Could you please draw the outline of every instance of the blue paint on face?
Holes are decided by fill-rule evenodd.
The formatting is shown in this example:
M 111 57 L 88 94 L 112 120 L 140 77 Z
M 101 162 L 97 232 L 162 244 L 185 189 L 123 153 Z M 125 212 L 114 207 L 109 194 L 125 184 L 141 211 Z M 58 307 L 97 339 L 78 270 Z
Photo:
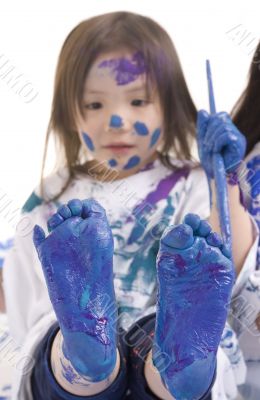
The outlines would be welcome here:
M 112 167 L 116 166 L 118 164 L 116 160 L 114 159 L 112 159 L 108 161 L 108 164 Z
M 110 123 L 110 127 L 112 127 L 119 128 L 123 126 L 122 119 L 121 117 L 116 115 L 112 115 L 111 118 Z
M 161 131 L 159 128 L 155 130 L 152 135 L 149 147 L 150 147 L 150 148 L 156 144 L 160 136 L 161 132 Z
M 144 123 L 140 122 L 136 122 L 134 125 L 134 127 L 138 135 L 143 136 L 145 136 L 149 134 L 149 131 L 147 127 Z
M 141 159 L 140 158 L 139 156 L 134 156 L 130 158 L 127 163 L 123 168 L 124 170 L 132 168 L 139 164 Z
M 89 150 L 94 151 L 94 146 L 92 140 L 88 134 L 84 132 L 82 132 L 82 134 L 84 141 L 86 144 Z

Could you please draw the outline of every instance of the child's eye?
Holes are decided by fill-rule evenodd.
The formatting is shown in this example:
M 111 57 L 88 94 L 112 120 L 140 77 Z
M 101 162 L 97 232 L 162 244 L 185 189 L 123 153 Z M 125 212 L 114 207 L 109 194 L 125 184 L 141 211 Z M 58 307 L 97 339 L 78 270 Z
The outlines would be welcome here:
M 102 104 L 98 102 L 93 102 L 95 103 L 91 103 L 84 106 L 84 108 L 86 108 L 90 110 L 94 110 L 98 109 L 102 107 Z
M 136 99 L 134 100 L 133 100 L 131 104 L 135 106 L 145 105 L 149 103 L 147 100 Z

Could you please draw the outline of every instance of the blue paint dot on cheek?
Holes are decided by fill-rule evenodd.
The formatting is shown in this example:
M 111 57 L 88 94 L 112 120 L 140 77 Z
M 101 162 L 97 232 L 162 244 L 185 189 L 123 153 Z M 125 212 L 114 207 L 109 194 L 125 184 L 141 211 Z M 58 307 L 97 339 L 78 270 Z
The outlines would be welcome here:
M 123 168 L 124 169 L 129 169 L 134 167 L 140 163 L 140 157 L 138 156 L 134 156 L 130 158 L 127 163 Z
M 117 128 L 122 127 L 123 123 L 122 125 L 122 119 L 121 117 L 116 115 L 112 115 L 110 121 L 110 127 L 115 127 Z
M 161 132 L 161 131 L 159 128 L 155 130 L 152 135 L 149 147 L 150 147 L 154 146 L 157 142 L 160 136 Z
M 116 166 L 118 164 L 116 160 L 114 159 L 112 159 L 108 161 L 108 164 L 112 167 Z
M 149 134 L 148 128 L 147 127 L 144 123 L 140 122 L 136 122 L 134 125 L 134 127 L 138 135 L 145 136 Z
M 87 133 L 83 132 L 82 133 L 82 134 L 84 141 L 89 149 L 89 150 L 94 151 L 94 146 L 92 140 Z

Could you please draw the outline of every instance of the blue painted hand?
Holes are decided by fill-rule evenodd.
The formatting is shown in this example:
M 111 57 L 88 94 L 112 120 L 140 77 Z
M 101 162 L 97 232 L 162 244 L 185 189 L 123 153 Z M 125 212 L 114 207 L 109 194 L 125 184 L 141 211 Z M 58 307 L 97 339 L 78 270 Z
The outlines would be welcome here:
M 45 239 L 45 234 L 42 228 L 36 225 L 34 229 L 34 244 L 41 262 L 50 298 L 56 314 L 64 340 L 64 353 L 78 372 L 94 382 L 103 380 L 112 373 L 116 362 L 116 332 L 117 310 L 113 281 L 113 236 L 106 217 L 105 210 L 94 200 L 89 199 L 81 201 L 75 199 L 60 207 L 54 215 L 48 221 L 49 234 Z
M 233 172 L 238 166 L 245 156 L 246 144 L 246 140 L 244 136 L 236 127 L 227 113 L 221 112 L 210 116 L 206 111 L 201 110 L 198 112 L 197 123 L 197 138 L 199 155 L 202 165 L 205 170 L 208 177 L 213 178 L 214 177 L 212 157 L 214 153 L 218 153 L 222 155 L 224 162 L 225 168 L 227 172 Z
M 234 270 L 229 253 L 218 234 L 212 232 L 209 223 L 200 219 L 196 214 L 187 214 L 183 224 L 167 228 L 160 241 L 160 247 L 157 258 L 158 282 L 158 290 L 156 324 L 153 351 L 153 361 L 158 370 L 165 385 L 172 395 L 177 399 L 194 400 L 199 399 L 206 393 L 213 379 L 217 351 L 226 320 L 234 278 Z

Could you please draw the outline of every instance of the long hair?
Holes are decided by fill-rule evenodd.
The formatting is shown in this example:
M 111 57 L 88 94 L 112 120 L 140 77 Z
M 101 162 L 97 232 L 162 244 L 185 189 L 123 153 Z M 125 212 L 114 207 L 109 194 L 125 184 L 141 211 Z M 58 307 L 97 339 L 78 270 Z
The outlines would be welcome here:
M 247 147 L 246 154 L 250 153 L 253 148 L 258 141 L 260 141 L 260 42 L 259 42 L 254 54 L 249 71 L 248 82 L 246 87 L 242 94 L 235 105 L 232 111 L 233 120 L 235 124 L 242 133 L 246 135 L 247 141 Z
M 172 150 L 179 159 L 192 159 L 190 148 L 191 140 L 195 135 L 196 117 L 197 113 L 187 87 L 178 57 L 171 39 L 164 29 L 158 23 L 147 17 L 129 12 L 113 12 L 93 17 L 78 24 L 68 35 L 61 49 L 56 69 L 51 113 L 46 136 L 41 179 L 41 189 L 43 194 L 43 176 L 49 139 L 52 132 L 55 140 L 58 159 L 57 167 L 66 166 L 68 173 L 68 179 L 61 191 L 52 200 L 56 199 L 69 185 L 76 172 L 86 172 L 80 158 L 81 143 L 76 127 L 76 114 L 78 109 L 84 117 L 84 111 L 82 102 L 84 83 L 88 73 L 97 56 L 103 53 L 124 48 L 142 53 L 145 64 L 149 66 L 147 74 L 147 88 L 153 82 L 158 92 L 163 112 L 164 140 L 159 156 L 164 165 L 173 168 L 169 154 Z

